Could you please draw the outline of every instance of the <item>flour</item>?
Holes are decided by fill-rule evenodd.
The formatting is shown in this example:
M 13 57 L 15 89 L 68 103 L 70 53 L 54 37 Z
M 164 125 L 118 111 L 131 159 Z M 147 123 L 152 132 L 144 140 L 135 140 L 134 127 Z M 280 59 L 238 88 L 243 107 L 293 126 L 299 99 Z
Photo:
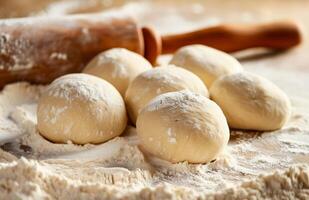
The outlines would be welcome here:
M 163 71 L 151 72 L 153 71 L 147 71 L 143 73 L 144 78 L 150 81 L 152 81 L 157 80 L 155 81 L 163 83 L 162 85 L 170 84 L 174 84 L 178 81 L 180 81 L 182 77 L 178 74 L 177 73 L 171 74 L 172 73 L 167 74 Z M 161 66 L 161 67 L 166 69 L 167 70 L 171 70 L 167 67 L 169 66 Z M 170 65 L 174 67 L 176 66 L 172 65 Z
M 29 157 L 45 157 L 54 156 L 63 153 L 75 152 L 78 151 L 91 148 L 93 145 L 88 144 L 83 146 L 73 145 L 72 143 L 66 144 L 54 144 L 43 138 L 38 132 L 36 128 L 37 121 L 36 120 L 36 104 L 25 104 L 27 105 L 17 106 L 9 116 L 13 119 L 24 132 L 28 133 L 19 139 L 21 143 L 31 148 L 32 155 Z
M 47 118 L 49 117 L 44 118 L 44 121 L 49 121 L 53 124 L 55 124 L 60 114 L 64 112 L 66 109 L 67 111 L 68 106 L 63 106 L 65 107 L 58 108 L 58 109 L 54 107 L 51 107 L 50 111 L 51 115 L 49 115 L 54 117 L 52 118 Z
M 11 36 L 10 35 L 5 33 L 1 33 L 0 38 L 0 48 L 1 46 L 0 55 L 2 57 L 8 58 L 11 59 L 7 62 L 11 64 L 9 65 L 6 64 L 8 63 L 4 63 L 0 62 L 0 69 L 4 69 L 12 71 L 14 71 L 32 68 L 33 64 L 31 59 L 28 58 L 24 52 L 29 50 L 30 46 L 31 46 L 29 41 L 25 39 L 21 39 L 11 40 Z
M 82 36 L 80 39 L 82 42 L 82 43 L 86 44 L 92 41 L 93 39 L 93 37 L 92 37 L 90 32 L 88 28 L 82 28 L 82 30 L 81 30 L 83 35 Z
M 184 96 L 185 94 L 185 98 L 183 99 L 184 100 L 180 99 L 177 101 L 176 101 L 171 98 L 163 98 L 163 96 L 157 97 L 158 101 L 158 103 L 153 103 L 150 105 L 149 106 L 149 111 L 152 111 L 165 108 L 168 107 L 174 107 L 177 105 L 179 105 L 180 109 L 184 110 L 186 113 L 191 102 L 202 104 L 202 100 L 204 99 L 201 99 L 200 95 L 195 94 L 191 92 L 188 90 L 182 90 L 180 91 Z M 189 92 L 190 94 L 190 95 L 188 94 Z
M 273 59 L 277 62 L 261 59 L 257 62 L 245 63 L 246 70 L 259 74 L 273 81 L 288 94 L 292 101 L 293 113 L 288 123 L 282 130 L 266 133 L 261 133 L 253 131 L 232 131 L 229 146 L 216 161 L 202 165 L 193 165 L 186 163 L 171 164 L 167 162 L 142 153 L 139 148 L 134 127 L 128 127 L 123 135 L 101 145 L 74 145 L 69 140 L 67 144 L 53 144 L 42 137 L 36 130 L 36 111 L 37 99 L 46 88 L 42 86 L 36 86 L 25 83 L 19 83 L 6 86 L 0 94 L 0 134 L 22 131 L 25 135 L 12 143 L 12 149 L 8 149 L 7 144 L 0 147 L 0 199 L 43 199 L 193 199 L 297 199 L 308 199 L 309 179 L 308 155 L 309 149 L 309 126 L 308 77 L 308 73 L 291 70 L 281 69 L 280 66 L 287 65 L 296 66 L 298 60 L 304 60 L 303 65 L 307 66 L 307 53 L 303 57 L 292 54 L 293 62 L 284 59 L 284 55 Z M 197 4 L 191 5 L 196 16 L 190 17 L 186 14 L 190 7 L 186 5 L 181 12 L 177 13 L 174 6 L 160 5 L 150 6 L 146 3 L 139 2 L 125 6 L 123 10 L 137 15 L 142 24 L 154 24 L 161 33 L 188 30 L 205 25 L 213 25 L 223 20 L 234 21 L 234 17 L 221 19 L 217 17 L 223 5 L 219 3 L 219 10 L 212 7 L 208 8 Z M 60 3 L 43 12 L 57 14 L 96 11 L 103 8 L 98 4 L 71 1 Z M 230 5 L 230 10 L 239 15 L 234 9 L 238 4 L 224 2 Z M 261 15 L 251 14 L 250 18 L 261 19 Z M 20 145 L 27 146 L 28 152 L 19 149 Z M 268 2 L 260 12 L 265 14 Z M 87 31 L 83 30 L 83 38 L 87 38 Z M 204 13 L 211 13 L 207 17 L 200 15 Z M 0 49 L 3 56 L 7 49 Z M 258 9 L 254 3 L 254 10 Z M 104 0 L 95 2 L 108 2 Z M 156 17 L 151 17 L 154 12 Z M 165 57 L 168 63 L 169 57 Z M 25 66 L 21 65 L 15 69 Z M 244 15 L 248 16 L 247 11 Z M 268 20 L 270 16 L 266 15 Z
M 95 101 L 93 102 L 98 101 L 103 99 L 107 99 L 108 100 L 104 94 L 105 94 L 103 87 L 100 86 L 100 84 L 94 81 L 90 81 L 93 87 L 89 87 L 89 80 L 88 76 L 83 75 L 85 76 L 77 76 L 79 77 L 74 76 L 74 77 L 61 80 L 59 79 L 55 80 L 53 84 L 48 87 L 46 91 L 49 96 L 62 98 L 70 102 L 71 101 L 77 98 L 86 100 Z M 55 111 L 58 112 L 60 111 Z
M 168 128 L 167 132 L 168 138 L 169 143 L 175 144 L 176 142 L 177 144 L 176 135 L 172 130 L 172 128 Z
M 28 183 L 20 187 L 25 189 L 32 185 L 28 195 L 33 196 L 42 194 L 56 198 L 74 198 L 77 188 L 87 188 L 85 195 L 97 190 L 97 195 L 101 197 L 103 191 L 111 195 L 117 191 L 119 198 L 130 194 L 132 198 L 147 193 L 147 195 L 157 195 L 158 191 L 164 190 L 163 195 L 177 195 L 177 191 L 183 188 L 182 195 L 189 195 L 183 191 L 193 192 L 196 196 L 209 196 L 214 191 L 234 186 L 246 178 L 255 178 L 257 174 L 278 168 L 284 168 L 293 164 L 309 162 L 307 154 L 299 153 L 295 154 L 295 149 L 301 149 L 296 145 L 301 145 L 303 151 L 308 151 L 309 147 L 306 142 L 300 143 L 301 140 L 305 141 L 309 135 L 303 130 L 309 130 L 302 125 L 298 129 L 287 127 L 274 133 L 266 133 L 255 136 L 254 133 L 232 132 L 232 138 L 227 151 L 220 156 L 217 161 L 204 165 L 191 165 L 186 163 L 172 164 L 143 154 L 136 145 L 134 133 L 134 128 L 129 128 L 130 134 L 110 141 L 99 146 L 93 145 L 78 146 L 71 143 L 67 144 L 54 144 L 41 137 L 36 131 L 35 100 L 39 94 L 33 94 L 37 87 L 22 83 L 8 86 L 9 90 L 15 91 L 30 90 L 34 92 L 26 94 L 22 97 L 33 103 L 21 103 L 15 107 L 7 105 L 12 108 L 8 115 L 27 133 L 18 142 L 31 148 L 31 155 L 24 155 L 29 158 L 16 159 L 11 153 L 1 152 L 0 176 L 7 180 L 19 182 L 23 179 L 29 179 Z M 244 189 L 250 196 L 251 189 L 241 187 L 231 190 L 238 195 Z M 304 167 L 290 169 L 294 171 L 301 170 L 304 177 L 308 169 Z M 3 197 L 9 197 L 14 194 L 2 190 Z M 5 87 L 5 94 L 1 93 L 0 100 L 4 99 L 9 92 Z M 25 195 L 25 191 L 15 191 L 14 195 Z M 296 119 L 292 118 L 293 126 L 300 117 L 296 114 Z M 66 191 L 72 189 L 72 193 L 67 193 L 68 196 L 62 196 Z M 64 186 L 53 188 L 56 183 Z M 275 184 L 262 187 L 273 188 Z M 301 138 L 295 143 L 296 135 Z M 291 191 L 295 187 L 302 187 L 293 184 Z M 3 175 L 11 172 L 11 177 Z M 234 141 L 233 136 L 237 136 L 239 138 Z M 219 195 L 228 195 L 226 191 Z M 167 183 L 167 188 L 162 186 Z M 30 101 L 29 97 L 35 97 Z M 278 176 L 278 173 L 270 176 Z M 263 177 L 260 181 L 264 183 Z M 111 184 L 115 186 L 106 186 Z M 212 194 L 215 196 L 220 194 Z
M 293 167 L 285 171 L 278 171 L 271 175 L 263 175 L 252 181 L 246 182 L 239 186 L 228 189 L 216 194 L 199 195 L 198 193 L 189 189 L 178 187 L 172 187 L 169 183 L 158 187 L 141 189 L 138 185 L 134 191 L 127 191 L 125 187 L 121 189 L 117 188 L 118 181 L 124 183 L 121 179 L 121 175 L 127 175 L 133 173 L 128 171 L 122 171 L 116 168 L 105 171 L 106 175 L 103 180 L 113 180 L 113 182 L 99 183 L 94 184 L 88 183 L 83 183 L 82 179 L 73 181 L 69 178 L 63 176 L 55 171 L 50 171 L 45 162 L 29 161 L 24 159 L 20 159 L 9 164 L 1 165 L 0 175 L 2 178 L 0 181 L 1 185 L 7 180 L 6 188 L 1 188 L 0 197 L 3 199 L 26 196 L 31 197 L 46 197 L 60 199 L 82 199 L 86 197 L 89 199 L 104 198 L 110 198 L 119 199 L 123 198 L 130 199 L 149 199 L 150 197 L 159 198 L 175 198 L 180 196 L 184 198 L 196 198 L 198 197 L 202 199 L 225 198 L 229 197 L 234 199 L 247 198 L 253 195 L 258 195 L 263 198 L 280 197 L 299 198 L 308 196 L 304 189 L 308 189 L 309 185 L 307 173 L 309 169 L 301 166 L 297 167 Z M 140 177 L 144 177 L 147 181 L 147 175 L 140 171 L 136 171 L 134 176 L 131 175 L 130 183 L 134 183 L 134 177 L 141 181 Z M 20 183 L 19 187 L 14 186 L 16 179 Z M 12 189 L 17 192 L 13 194 L 8 191 Z M 14 174 L 24 175 L 15 177 Z M 115 186 L 107 186 L 107 184 L 112 184 Z M 63 162 L 62 166 L 67 166 Z M 39 189 L 44 187 L 44 190 Z M 81 172 L 85 172 L 83 169 Z
M 17 158 L 13 155 L 1 149 L 0 150 L 0 162 L 2 163 L 11 162 L 15 160 L 17 160 Z
M 50 57 L 52 59 L 67 60 L 67 54 L 56 52 L 55 52 L 51 54 Z
M 14 149 L 8 152 L 0 150 L 0 183 L 5 184 L 0 193 L 4 199 L 26 196 L 47 196 L 51 198 L 80 199 L 86 196 L 90 198 L 146 198 L 150 197 L 163 198 L 199 198 L 229 197 L 232 193 L 235 198 L 246 198 L 253 194 L 260 195 L 271 198 L 280 195 L 301 195 L 306 196 L 308 169 L 307 165 L 288 168 L 293 165 L 307 164 L 309 160 L 308 154 L 309 148 L 308 143 L 309 125 L 306 113 L 299 112 L 300 107 L 294 107 L 294 98 L 292 98 L 293 114 L 288 124 L 281 130 L 267 133 L 232 131 L 228 149 L 215 161 L 205 165 L 194 165 L 186 163 L 172 164 L 142 153 L 137 145 L 135 128 L 129 126 L 124 135 L 101 145 L 85 145 L 81 146 L 70 143 L 66 144 L 54 144 L 43 138 L 36 130 L 36 102 L 42 92 L 46 88 L 25 83 L 17 83 L 6 86 L 0 95 L 1 117 L 8 120 L 18 128 L 24 131 L 25 135 L 13 143 Z M 258 174 L 271 172 L 278 169 L 287 169 L 285 171 L 259 177 Z M 265 68 L 262 72 L 265 76 L 274 77 L 270 69 Z M 27 147 L 28 151 L 24 152 L 19 148 L 20 144 Z M 17 150 L 21 152 L 17 157 L 13 156 Z M 247 179 L 256 179 L 256 181 L 243 182 Z M 282 191 L 270 194 L 269 190 Z M 306 104 L 297 104 L 297 106 L 306 106 Z M 18 158 L 21 154 L 25 158 Z M 16 188 L 17 183 L 22 184 Z M 287 184 L 290 180 L 292 184 Z
M 118 49 L 119 48 L 111 50 L 107 53 L 100 55 L 99 56 L 98 61 L 98 65 L 109 65 L 109 64 L 113 66 L 112 76 L 113 78 L 120 77 L 125 77 L 129 76 L 125 65 L 120 61 L 119 62 L 119 58 L 124 57 L 130 57 L 130 55 L 128 55 L 128 51 L 125 50 L 120 48 Z

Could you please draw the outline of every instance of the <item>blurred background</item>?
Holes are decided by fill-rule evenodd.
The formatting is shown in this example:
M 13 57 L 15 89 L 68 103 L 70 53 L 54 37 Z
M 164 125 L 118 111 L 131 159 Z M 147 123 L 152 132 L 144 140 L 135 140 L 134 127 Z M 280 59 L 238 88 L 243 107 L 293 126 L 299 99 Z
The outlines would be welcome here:
M 255 53 L 253 55 L 249 52 L 234 55 L 241 60 L 244 65 L 249 67 L 253 65 L 253 69 L 258 65 L 267 65 L 271 67 L 305 71 L 309 73 L 309 60 L 307 54 L 309 48 L 306 39 L 309 28 L 309 0 L 261 0 L 257 1 L 245 0 L 0 0 L 0 18 L 6 18 L 32 16 L 45 15 L 52 16 L 81 13 L 102 12 L 108 10 L 113 10 L 121 15 L 123 13 L 129 13 L 135 16 L 141 25 L 150 25 L 154 27 L 162 34 L 180 32 L 196 29 L 202 27 L 208 27 L 223 23 L 254 23 L 290 19 L 297 21 L 302 27 L 305 42 L 298 47 L 286 52 L 260 56 Z
M 224 22 L 245 22 L 268 21 L 279 19 L 295 19 L 303 23 L 308 25 L 309 21 L 309 11 L 308 13 L 309 4 L 309 0 L 261 0 L 257 1 L 245 0 L 0 0 L 0 17 L 5 18 L 20 17 L 40 15 L 57 15 L 83 13 L 96 12 L 112 9 L 120 9 L 127 12 L 132 12 L 133 15 L 139 15 L 138 19 L 144 24 L 151 24 L 160 27 L 164 32 L 177 31 L 180 26 L 186 29 L 191 29 L 203 25 L 212 25 Z M 178 21 L 174 21 L 176 17 Z M 181 24 L 174 24 L 180 22 Z M 175 31 L 175 25 L 177 26 Z

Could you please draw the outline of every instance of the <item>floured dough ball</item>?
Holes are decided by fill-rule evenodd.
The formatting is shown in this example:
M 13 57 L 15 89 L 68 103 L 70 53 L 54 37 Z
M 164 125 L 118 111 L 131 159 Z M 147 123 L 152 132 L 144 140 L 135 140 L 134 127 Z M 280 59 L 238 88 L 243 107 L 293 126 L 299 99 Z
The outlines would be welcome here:
M 126 111 L 124 102 L 118 91 L 109 83 L 101 79 L 91 75 L 83 74 L 71 74 L 60 77 L 51 83 L 51 84 L 42 95 L 38 103 L 37 118 L 38 116 L 38 129 L 41 135 L 54 142 L 60 142 L 64 143 L 70 140 L 74 143 L 78 144 L 95 143 L 101 143 L 121 134 L 125 128 L 127 123 Z
M 247 72 L 243 72 L 225 76 L 215 81 L 210 90 L 211 97 L 222 109 L 229 123 L 230 127 L 240 129 L 247 129 L 265 131 L 279 129 L 284 125 L 288 119 L 291 113 L 291 109 L 290 102 L 286 94 L 275 85 L 266 79 L 256 75 Z
M 131 121 L 135 124 L 138 114 L 140 111 L 150 100 L 159 95 L 168 92 L 177 91 L 187 89 L 194 92 L 201 94 L 208 97 L 209 95 L 207 89 L 201 80 L 197 76 L 190 72 L 182 68 L 177 67 L 172 65 L 166 66 L 161 66 L 145 72 L 136 77 L 129 86 L 125 98 L 129 115 L 130 115 Z
M 187 161 L 191 163 L 205 163 L 215 159 L 218 154 L 226 147 L 229 139 L 229 128 L 225 117 L 222 111 L 218 105 L 204 96 L 187 91 L 178 91 L 164 94 L 158 96 L 145 106 L 138 117 L 137 122 L 137 134 L 140 139 L 142 148 L 148 152 L 161 158 L 175 163 L 176 162 Z
M 240 63 L 233 57 L 221 51 L 202 45 L 190 45 L 181 48 L 175 53 L 170 63 L 186 69 L 192 72 L 201 78 L 205 85 L 209 88 L 213 82 L 215 80 L 221 76 L 224 75 L 235 73 L 242 71 L 242 67 Z
M 122 96 L 124 96 L 127 88 L 130 82 L 138 75 L 143 72 L 152 68 L 151 64 L 143 57 L 138 54 L 123 48 L 115 48 L 105 51 L 98 55 L 87 65 L 83 71 L 85 73 L 97 76 L 111 83 L 119 91 Z

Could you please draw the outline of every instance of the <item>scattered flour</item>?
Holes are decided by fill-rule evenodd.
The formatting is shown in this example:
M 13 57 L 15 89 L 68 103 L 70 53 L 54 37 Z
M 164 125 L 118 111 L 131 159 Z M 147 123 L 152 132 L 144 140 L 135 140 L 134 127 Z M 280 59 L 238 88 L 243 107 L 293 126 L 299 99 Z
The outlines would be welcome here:
M 50 57 L 52 59 L 67 60 L 67 55 L 63 53 L 57 53 L 55 52 L 51 54 Z
M 13 71 L 28 69 L 32 67 L 33 65 L 32 60 L 23 52 L 28 51 L 29 51 L 30 47 L 30 44 L 28 40 L 24 39 L 20 39 L 12 40 L 10 35 L 5 33 L 1 33 L 0 36 L 0 48 L 1 46 L 0 55 L 1 57 L 9 59 L 6 63 L 4 62 L 0 62 L 0 70 L 4 70 L 2 69 Z
M 168 138 L 169 143 L 175 144 L 176 142 L 177 144 L 176 135 L 172 130 L 172 128 L 168 128 L 167 133 L 167 134 L 169 138 L 169 140 Z
M 93 39 L 93 37 L 92 37 L 90 32 L 88 28 L 82 28 L 81 32 L 82 30 L 82 35 L 80 39 L 82 42 L 83 43 L 85 44 L 91 42 Z
M 107 53 L 100 55 L 98 59 L 98 65 L 106 65 L 110 64 L 116 67 L 113 67 L 112 77 L 114 78 L 117 77 L 124 77 L 128 76 L 128 72 L 124 64 L 123 63 L 118 61 L 120 56 L 125 56 L 129 53 L 126 50 L 122 49 L 117 49 L 112 50 Z
M 293 197 L 299 195 L 306 197 L 308 186 L 308 167 L 309 157 L 307 153 L 296 152 L 296 150 L 309 151 L 309 143 L 304 142 L 308 139 L 309 129 L 309 123 L 303 124 L 304 115 L 295 114 L 284 129 L 268 133 L 263 133 L 232 131 L 231 138 L 228 148 L 216 161 L 205 165 L 194 165 L 186 163 L 172 164 L 142 153 L 137 145 L 135 128 L 129 126 L 123 137 L 119 137 L 100 145 L 85 145 L 81 146 L 70 143 L 66 144 L 54 144 L 43 138 L 36 130 L 36 101 L 42 90 L 41 86 L 34 86 L 24 83 L 17 83 L 6 87 L 0 95 L 0 102 L 5 103 L 7 110 L 2 113 L 2 117 L 6 117 L 26 133 L 13 143 L 11 149 L 7 149 L 6 145 L 1 146 L 5 149 L 0 151 L 0 185 L 5 183 L 5 187 L 0 188 L 0 198 L 42 197 L 71 199 L 98 198 L 132 199 L 137 198 L 193 198 L 210 199 L 219 197 L 225 198 L 231 195 L 235 198 L 248 198 L 254 194 L 266 197 Z M 167 133 L 172 142 L 176 142 L 173 130 L 169 129 Z M 12 92 L 18 100 L 15 102 L 5 101 L 8 96 L 13 96 Z M 257 176 L 262 173 L 269 173 L 277 169 L 285 170 L 267 175 Z M 17 183 L 23 183 L 17 189 L 13 189 Z M 277 191 L 272 194 L 269 190 Z M 289 167 L 297 164 L 297 167 Z M 253 181 L 243 182 L 249 179 Z M 27 151 L 23 151 L 26 146 Z
M 88 76 L 84 75 L 79 75 L 81 76 L 72 76 L 65 79 L 58 79 L 53 82 L 47 89 L 46 91 L 50 96 L 63 98 L 64 99 L 68 101 L 72 101 L 76 98 L 81 99 L 92 101 L 98 101 L 103 99 L 107 100 L 109 99 L 105 97 L 106 92 L 104 92 L 104 87 L 101 87 L 102 82 L 90 81 L 90 80 Z M 93 85 L 91 86 L 93 87 L 89 87 L 89 84 Z
M 104 177 L 99 177 L 106 182 L 97 183 L 85 182 L 82 175 L 79 180 L 73 180 L 70 177 L 49 169 L 53 162 L 27 160 L 23 158 L 7 164 L 1 164 L 0 171 L 0 185 L 6 185 L 0 189 L 0 198 L 4 199 L 25 198 L 30 197 L 34 198 L 63 199 L 154 199 L 227 199 L 246 199 L 253 197 L 267 199 L 278 199 L 285 198 L 292 199 L 296 198 L 301 199 L 308 197 L 309 180 L 308 178 L 309 168 L 301 166 L 292 167 L 284 171 L 277 171 L 270 175 L 261 175 L 255 180 L 242 183 L 240 186 L 227 189 L 215 194 L 201 194 L 191 189 L 180 187 L 173 187 L 169 184 L 164 184 L 160 186 L 150 187 L 146 187 L 136 186 L 134 190 L 129 190 L 125 187 L 117 187 L 118 184 L 129 186 L 137 181 L 141 184 L 147 181 L 150 175 L 141 170 L 131 171 L 121 170 L 116 168 L 102 169 L 91 169 L 91 164 L 84 168 L 80 168 L 80 174 L 95 173 L 105 174 Z M 64 165 L 61 167 L 70 167 L 69 163 L 58 161 L 58 165 Z M 130 177 L 129 179 L 123 179 L 123 176 Z
M 308 73 L 294 73 L 282 70 L 253 65 L 253 68 L 246 68 L 272 80 L 287 92 L 292 97 L 293 115 L 288 124 L 281 130 L 267 133 L 232 131 L 231 138 L 228 148 L 216 161 L 203 165 L 193 165 L 186 163 L 172 164 L 144 154 L 140 151 L 135 135 L 135 128 L 129 126 L 124 135 L 101 145 L 89 145 L 79 146 L 71 143 L 65 144 L 54 144 L 41 137 L 36 131 L 36 116 L 35 112 L 37 99 L 45 88 L 41 86 L 33 86 L 26 83 L 19 83 L 6 86 L 0 95 L 0 134 L 21 131 L 25 134 L 9 145 L 2 145 L 0 149 L 0 199 L 134 199 L 308 199 L 309 193 L 309 140 L 309 121 L 308 110 L 309 106 L 307 89 L 304 84 L 309 84 L 307 80 Z M 135 4 L 128 4 L 122 10 L 142 16 L 145 24 L 147 20 L 160 27 L 160 32 L 176 32 L 184 28 L 191 29 L 204 24 L 217 24 L 221 19 L 210 17 L 205 21 L 195 19 L 195 23 L 180 16 L 175 16 L 175 9 L 166 8 L 168 16 L 163 13 L 163 6 L 159 10 L 140 2 Z M 104 0 L 97 0 L 90 3 L 79 0 L 78 6 L 74 1 L 62 2 L 46 11 L 55 14 L 59 14 L 93 11 L 97 11 L 102 2 L 111 2 Z M 25 63 L 21 63 L 16 56 L 15 64 L 9 67 L 16 69 L 23 69 L 31 67 L 32 63 L 24 59 Z M 194 14 L 205 13 L 203 7 L 198 4 L 192 4 Z M 157 16 L 163 16 L 159 20 L 149 17 L 149 12 L 155 10 Z M 0 38 L 0 46 L 11 39 L 3 34 Z M 65 59 L 64 55 L 56 53 L 51 55 L 54 59 Z M 11 49 L 1 48 L 0 56 L 5 56 Z M 85 41 L 88 33 L 86 29 L 82 31 Z M 25 46 L 23 50 L 27 50 L 27 44 L 13 44 Z M 86 95 L 95 95 L 91 92 L 85 90 Z M 170 26 L 178 21 L 179 27 Z M 66 95 L 60 91 L 56 95 Z M 0 69 L 7 67 L 0 64 Z M 297 76 L 297 80 L 290 77 Z M 89 9 L 83 9 L 87 5 Z M 160 20 L 164 16 L 165 20 Z
M 63 113 L 68 107 L 69 106 L 65 106 L 61 108 L 56 109 L 58 108 L 52 107 L 50 110 L 51 115 L 45 115 L 48 116 L 55 116 L 52 118 L 47 118 L 49 117 L 44 118 L 45 121 L 49 121 L 53 124 L 55 124 L 57 120 L 57 119 L 61 113 Z

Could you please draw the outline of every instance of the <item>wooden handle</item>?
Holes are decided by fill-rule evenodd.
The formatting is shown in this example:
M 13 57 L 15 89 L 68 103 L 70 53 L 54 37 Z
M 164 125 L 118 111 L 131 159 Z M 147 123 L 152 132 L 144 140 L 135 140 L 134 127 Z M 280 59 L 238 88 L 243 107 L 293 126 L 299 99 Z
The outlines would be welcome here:
M 265 47 L 277 49 L 284 49 L 292 47 L 300 43 L 301 39 L 301 35 L 298 26 L 292 22 L 282 22 L 260 25 L 222 25 L 215 27 L 202 29 L 192 32 L 174 35 L 169 35 L 161 37 L 153 28 L 149 27 L 140 28 L 132 18 L 127 16 L 117 17 L 106 14 L 92 14 L 86 15 L 69 16 L 49 19 L 50 18 L 33 18 L 6 20 L 0 20 L 0 88 L 6 84 L 18 81 L 28 81 L 34 83 L 47 83 L 60 76 L 68 73 L 79 72 L 94 56 L 103 51 L 111 48 L 118 47 L 126 48 L 145 56 L 150 62 L 154 64 L 158 56 L 162 53 L 172 53 L 182 46 L 193 44 L 204 44 L 224 51 L 229 52 L 255 47 Z
M 5 20 L 0 20 L 0 88 L 6 84 L 18 81 L 25 81 L 43 84 L 48 83 L 60 76 L 69 73 L 78 72 L 95 56 L 99 53 L 105 50 L 116 47 L 123 47 L 143 55 L 144 51 L 144 42 L 142 32 L 134 19 L 128 16 L 117 16 L 111 15 L 107 14 L 96 14 L 69 16 L 52 18 L 42 17 Z
M 162 50 L 162 46 L 161 37 L 155 30 L 154 28 L 147 26 L 142 28 L 142 31 L 144 43 L 144 56 L 151 64 L 155 65 L 156 63 L 157 57 L 161 54 Z
M 196 31 L 180 34 L 162 36 L 162 53 L 165 54 L 172 53 L 182 46 L 194 44 L 203 44 L 227 52 L 231 52 L 256 47 L 264 47 L 274 49 L 287 49 L 299 44 L 301 41 L 301 35 L 299 27 L 295 22 L 289 21 L 282 22 L 278 22 L 258 25 L 221 25 L 213 27 L 201 29 Z

